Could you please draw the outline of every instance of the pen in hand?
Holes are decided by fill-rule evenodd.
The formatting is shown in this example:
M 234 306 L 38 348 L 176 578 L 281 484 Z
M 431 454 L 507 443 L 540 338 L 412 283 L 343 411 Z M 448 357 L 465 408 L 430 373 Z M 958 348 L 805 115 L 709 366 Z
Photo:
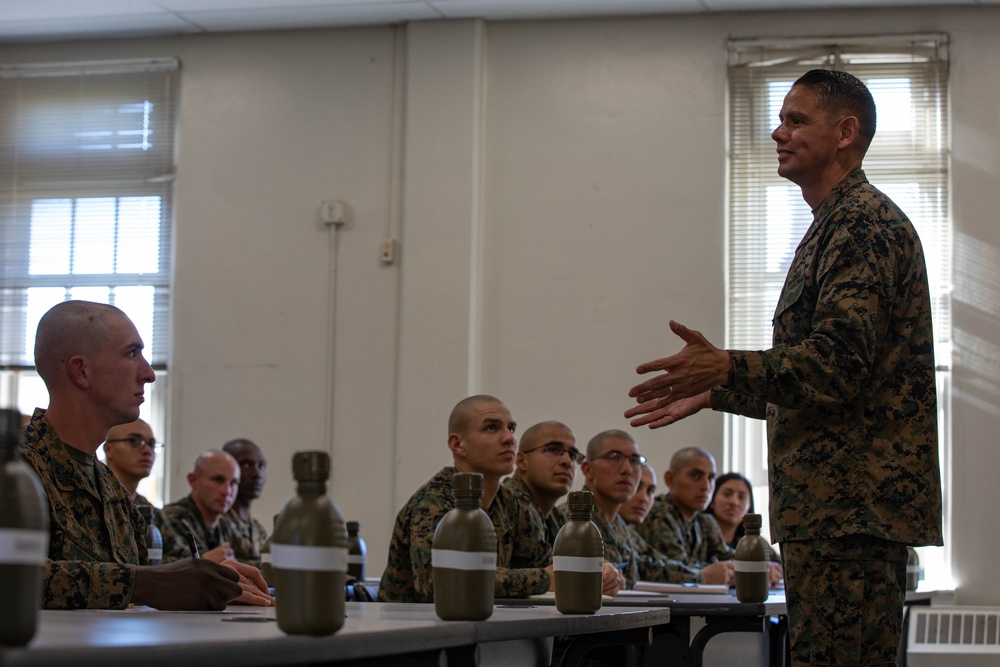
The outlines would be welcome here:
M 630 562 L 626 561 L 621 563 L 620 563 L 615 566 L 615 569 L 622 571 L 627 567 L 628 567 L 629 563 Z
M 193 558 L 197 559 L 200 558 L 200 555 L 195 538 L 192 532 L 188 531 L 187 536 L 188 544 Z

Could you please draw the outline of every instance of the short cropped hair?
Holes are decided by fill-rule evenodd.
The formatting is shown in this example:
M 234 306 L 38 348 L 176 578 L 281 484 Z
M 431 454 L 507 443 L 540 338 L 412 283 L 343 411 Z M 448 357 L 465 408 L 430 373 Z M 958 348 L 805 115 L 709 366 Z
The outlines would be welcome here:
M 793 85 L 804 86 L 815 94 L 821 106 L 829 112 L 839 112 L 857 117 L 859 122 L 859 134 L 862 140 L 860 146 L 863 155 L 867 150 L 876 132 L 876 110 L 875 103 L 870 91 L 862 81 L 853 75 L 843 71 L 819 69 L 814 69 L 802 75 Z

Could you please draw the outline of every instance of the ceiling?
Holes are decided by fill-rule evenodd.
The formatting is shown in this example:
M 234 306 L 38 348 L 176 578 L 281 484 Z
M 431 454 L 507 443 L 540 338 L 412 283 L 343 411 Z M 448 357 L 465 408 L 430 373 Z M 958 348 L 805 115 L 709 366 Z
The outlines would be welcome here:
M 211 32 L 286 29 L 383 24 L 428 20 L 481 18 L 492 20 L 544 19 L 669 14 L 689 14 L 754 10 L 791 10 L 856 7 L 893 7 L 930 5 L 967 6 L 1000 4 L 1000 0 L 0 0 L 0 42 L 48 41 L 188 34 Z

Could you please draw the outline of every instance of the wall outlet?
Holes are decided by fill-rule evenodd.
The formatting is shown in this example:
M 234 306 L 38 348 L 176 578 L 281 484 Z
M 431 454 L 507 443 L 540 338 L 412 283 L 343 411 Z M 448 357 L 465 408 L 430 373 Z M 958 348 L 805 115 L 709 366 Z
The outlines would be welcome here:
M 329 225 L 340 225 L 346 223 L 346 205 L 341 200 L 324 200 L 321 204 L 320 216 L 322 221 Z

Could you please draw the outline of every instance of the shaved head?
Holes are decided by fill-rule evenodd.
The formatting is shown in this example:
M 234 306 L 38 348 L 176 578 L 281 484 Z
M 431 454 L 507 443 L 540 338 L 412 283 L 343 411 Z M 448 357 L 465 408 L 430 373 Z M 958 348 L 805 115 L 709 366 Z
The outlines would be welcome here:
M 196 458 L 194 463 L 193 470 L 194 474 L 203 474 L 207 469 L 216 467 L 220 459 L 226 461 L 238 470 L 239 468 L 237 461 L 229 453 L 219 450 L 209 450 L 199 454 Z
M 599 433 L 591 438 L 587 446 L 586 455 L 588 459 L 594 459 L 602 454 L 607 441 L 612 440 L 623 440 L 634 443 L 635 441 L 632 435 L 625 431 L 616 429 L 611 429 Z
M 572 431 L 564 424 L 560 422 L 552 420 L 538 423 L 531 426 L 525 430 L 520 439 L 520 450 L 526 450 L 531 449 L 538 445 L 544 444 L 543 440 L 547 441 L 552 431 L 557 430 L 572 434 Z
M 713 468 L 715 464 L 715 458 L 706 450 L 699 447 L 686 447 L 677 451 L 672 457 L 670 463 L 669 470 L 675 474 L 689 466 L 694 459 L 706 459 L 712 462 Z
M 471 419 L 479 413 L 484 406 L 496 404 L 503 405 L 502 401 L 492 396 L 486 395 L 475 395 L 461 400 L 453 409 L 449 418 L 448 428 L 449 434 L 456 433 L 462 435 L 467 434 Z
M 111 323 L 113 319 L 110 315 L 118 315 L 127 319 L 123 311 L 111 305 L 82 301 L 66 301 L 53 307 L 40 319 L 36 333 L 34 354 L 37 371 L 47 387 L 58 378 L 60 367 L 76 354 L 90 355 L 112 336 Z

